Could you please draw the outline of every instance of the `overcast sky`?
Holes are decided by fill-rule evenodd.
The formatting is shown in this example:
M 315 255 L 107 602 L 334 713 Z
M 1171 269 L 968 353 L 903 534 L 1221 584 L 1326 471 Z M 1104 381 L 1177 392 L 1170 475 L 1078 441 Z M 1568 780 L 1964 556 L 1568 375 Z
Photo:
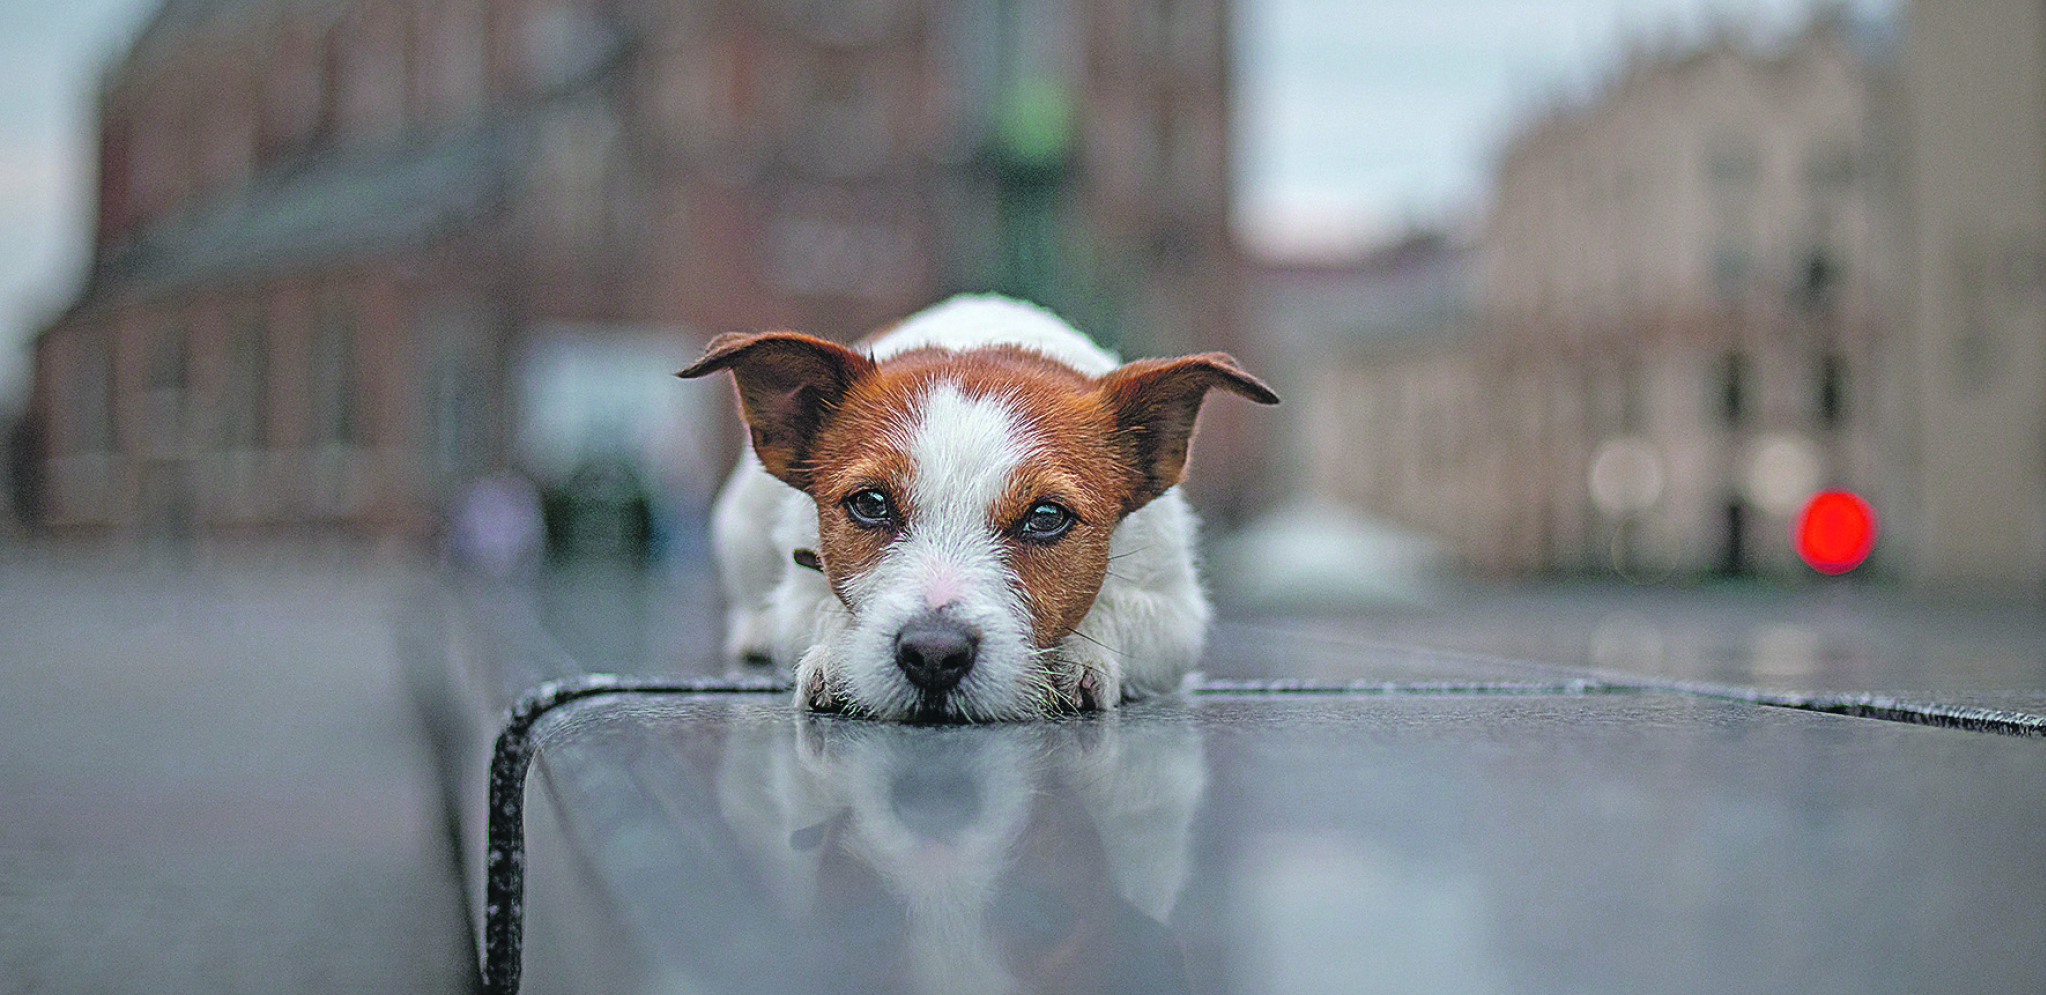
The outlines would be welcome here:
M 1517 116 L 1558 92 L 1580 88 L 1614 63 L 1628 39 L 1666 35 L 1697 38 L 1717 19 L 1779 33 L 1808 16 L 1812 0 L 1237 0 L 1239 223 L 1255 247 L 1292 253 L 1323 253 L 1368 242 L 1413 223 L 1465 220 L 1481 210 L 1491 152 Z M 99 70 L 130 36 L 156 0 L 0 0 L 0 416 L 13 408 L 27 367 L 18 343 L 75 292 L 84 262 L 91 205 L 92 89 Z M 1880 15 L 1895 11 L 1902 0 L 1847 0 L 1856 9 Z
M 1387 237 L 1412 224 L 1459 223 L 1482 211 L 1492 154 L 1514 123 L 1563 94 L 1582 93 L 1620 62 L 1628 46 L 1645 40 L 1693 43 L 1723 23 L 1767 40 L 1780 38 L 1811 18 L 1813 0 L 1239 0 L 1238 225 L 1253 246 L 1288 253 L 1320 254 Z M 1868 17 L 1896 16 L 1903 0 L 1846 0 L 1842 5 Z

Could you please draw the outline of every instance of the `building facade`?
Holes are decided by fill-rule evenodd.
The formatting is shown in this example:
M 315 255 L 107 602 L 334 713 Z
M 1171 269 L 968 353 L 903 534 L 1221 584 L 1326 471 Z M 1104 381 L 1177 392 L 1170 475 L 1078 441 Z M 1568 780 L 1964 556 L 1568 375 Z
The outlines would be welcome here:
M 1340 509 L 1392 528 L 1429 537 L 1455 553 L 1469 567 L 1496 569 L 1485 557 L 1492 525 L 1500 516 L 1495 450 L 1482 445 L 1493 402 L 1476 377 L 1478 337 L 1474 250 L 1441 233 L 1422 231 L 1407 235 L 1354 261 L 1265 265 L 1256 269 L 1250 311 L 1275 362 L 1270 375 L 1289 395 L 1279 414 L 1286 462 L 1277 470 L 1307 507 Z
M 199 537 L 312 529 L 369 537 L 422 538 L 464 482 L 516 459 L 517 366 L 549 328 L 654 330 L 696 343 L 719 331 L 784 326 L 849 339 L 954 290 L 994 289 L 1037 298 L 1135 354 L 1235 344 L 1237 268 L 1228 237 L 1228 13 L 1224 0 L 1028 4 L 1004 0 L 863 0 L 851 3 L 613 0 L 167 0 L 102 84 L 93 270 L 76 302 L 37 337 L 31 414 L 43 459 L 42 523 L 63 533 Z M 1202 472 L 1225 495 L 1240 477 L 1223 457 Z
M 1910 364 L 1909 431 L 1899 440 L 1898 459 L 1909 491 L 1912 578 L 1930 588 L 1968 594 L 2036 599 L 2046 594 L 2046 9 L 2021 0 L 1979 0 L 1968 3 L 1913 3 L 1907 16 L 1906 80 L 1913 149 L 1908 185 L 1915 232 L 1908 334 L 1899 357 Z
M 1499 455 L 1489 543 L 1469 556 L 1503 571 L 1608 571 L 1644 578 L 1711 572 L 1787 572 L 1797 568 L 1788 528 L 1803 499 L 1817 488 L 1855 489 L 1882 510 L 1900 501 L 1881 449 L 1898 416 L 1889 390 L 1904 264 L 1893 58 L 1881 33 L 1834 14 L 1771 47 L 1722 36 L 1692 51 L 1637 53 L 1592 99 L 1536 117 L 1507 143 L 1497 168 L 1495 198 L 1479 247 L 1480 309 L 1485 330 L 1473 373 L 1495 405 L 1482 443 Z

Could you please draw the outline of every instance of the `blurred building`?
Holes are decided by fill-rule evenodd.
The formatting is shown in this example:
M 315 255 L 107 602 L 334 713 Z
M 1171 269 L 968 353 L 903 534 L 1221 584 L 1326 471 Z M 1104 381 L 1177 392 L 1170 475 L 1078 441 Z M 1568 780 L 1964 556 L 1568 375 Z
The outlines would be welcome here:
M 91 274 L 77 301 L 36 339 L 32 411 L 47 464 L 43 522 L 63 532 L 205 536 L 313 528 L 351 535 L 417 537 L 431 532 L 460 486 L 515 458 L 523 357 L 613 329 L 698 342 L 721 330 L 784 326 L 849 338 L 955 290 L 996 289 L 1040 299 L 1133 354 L 1235 345 L 1237 277 L 1228 238 L 1229 14 L 1225 0 L 1024 3 L 1020 0 L 167 0 L 101 85 L 98 201 Z M 1227 414 L 1207 441 L 1202 478 L 1226 496 L 1252 473 Z
M 1256 272 L 1249 309 L 1273 358 L 1272 382 L 1285 385 L 1281 475 L 1310 507 L 1347 509 L 1387 528 L 1426 535 L 1475 560 L 1487 546 L 1499 496 L 1492 448 L 1482 445 L 1492 400 L 1474 373 L 1477 341 L 1474 252 L 1440 233 L 1421 230 L 1353 261 L 1263 265 Z
M 1976 593 L 2037 597 L 2046 592 L 2046 9 L 2024 0 L 1974 0 L 1968 3 L 1918 2 L 1909 7 L 1905 64 L 1913 143 L 1909 186 L 1915 233 L 1908 341 L 1899 356 L 1910 364 L 1910 431 L 1900 438 L 1899 455 L 1911 498 L 1906 507 L 1913 577 L 1928 586 Z
M 1504 148 L 1479 253 L 1483 337 L 1473 374 L 1493 407 L 1473 444 L 1497 455 L 1494 515 L 1466 558 L 1507 571 L 1616 569 L 1631 576 L 1791 570 L 1789 523 L 1804 497 L 1819 487 L 1853 488 L 1883 510 L 1898 498 L 1881 446 L 1898 425 L 1887 364 L 1898 338 L 1904 267 L 1893 46 L 1884 33 L 1834 12 L 1794 36 L 1767 46 L 1724 35 L 1690 51 L 1638 51 L 1590 100 L 1552 109 L 1521 129 Z

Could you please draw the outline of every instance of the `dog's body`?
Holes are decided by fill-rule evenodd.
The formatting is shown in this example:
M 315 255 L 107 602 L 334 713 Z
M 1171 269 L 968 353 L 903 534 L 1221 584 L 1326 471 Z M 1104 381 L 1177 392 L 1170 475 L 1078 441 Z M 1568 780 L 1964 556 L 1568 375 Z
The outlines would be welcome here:
M 1198 659 L 1210 610 L 1194 565 L 1195 519 L 1177 489 L 1196 412 L 1207 389 L 1220 388 L 1269 404 L 1277 398 L 1220 354 L 1118 365 L 1116 359 L 1045 310 L 999 298 L 967 297 L 922 312 L 869 343 L 867 355 L 792 332 L 721 336 L 685 377 L 732 369 L 754 444 L 754 458 L 742 458 L 713 511 L 713 540 L 729 601 L 727 651 L 795 668 L 799 700 L 810 707 L 894 718 L 973 720 L 1020 718 L 1104 706 L 1174 688 Z

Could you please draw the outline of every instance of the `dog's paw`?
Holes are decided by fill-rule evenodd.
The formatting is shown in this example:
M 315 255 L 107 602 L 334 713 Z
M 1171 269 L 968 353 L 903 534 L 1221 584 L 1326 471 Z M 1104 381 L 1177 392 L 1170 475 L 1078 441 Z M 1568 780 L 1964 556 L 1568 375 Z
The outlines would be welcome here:
M 796 698 L 798 706 L 817 712 L 842 712 L 846 710 L 847 696 L 834 678 L 835 668 L 831 664 L 830 655 L 824 646 L 820 645 L 805 653 L 796 670 Z
M 1121 665 L 1109 651 L 1090 643 L 1068 639 L 1062 653 L 1064 665 L 1058 669 L 1062 677 L 1057 683 L 1059 703 L 1064 711 L 1089 712 L 1115 708 L 1122 700 Z

